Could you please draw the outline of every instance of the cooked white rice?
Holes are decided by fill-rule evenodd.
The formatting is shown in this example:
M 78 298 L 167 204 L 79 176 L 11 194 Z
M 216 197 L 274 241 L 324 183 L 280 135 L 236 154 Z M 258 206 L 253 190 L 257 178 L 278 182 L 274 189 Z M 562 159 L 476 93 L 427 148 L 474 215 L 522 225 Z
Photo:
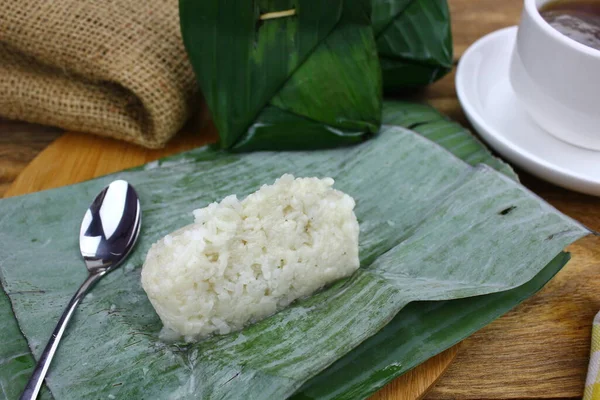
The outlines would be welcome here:
M 359 225 L 353 211 L 355 203 L 352 197 L 332 188 L 333 179 L 298 178 L 285 174 L 272 185 L 264 185 L 256 192 L 240 202 L 235 195 L 225 197 L 222 201 L 194 211 L 195 223 L 166 236 L 150 248 L 142 272 L 142 285 L 165 327 L 191 341 L 213 333 L 225 334 L 240 329 L 248 323 L 262 319 L 289 305 L 294 300 L 312 293 L 326 284 L 351 274 L 359 267 L 358 250 Z

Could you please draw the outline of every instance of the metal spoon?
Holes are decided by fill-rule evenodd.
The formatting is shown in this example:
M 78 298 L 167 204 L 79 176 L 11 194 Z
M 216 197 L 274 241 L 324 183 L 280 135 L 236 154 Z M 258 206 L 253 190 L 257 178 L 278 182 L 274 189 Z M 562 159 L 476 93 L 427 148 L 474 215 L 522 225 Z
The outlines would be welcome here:
M 103 276 L 117 267 L 128 256 L 136 241 L 141 227 L 141 209 L 137 194 L 132 186 L 124 180 L 116 180 L 103 189 L 93 202 L 84 216 L 80 231 L 80 250 L 89 273 L 87 278 L 69 302 L 44 350 L 34 371 L 20 399 L 25 400 L 35 399 L 39 392 L 53 357 L 67 325 L 77 306 L 92 286 Z

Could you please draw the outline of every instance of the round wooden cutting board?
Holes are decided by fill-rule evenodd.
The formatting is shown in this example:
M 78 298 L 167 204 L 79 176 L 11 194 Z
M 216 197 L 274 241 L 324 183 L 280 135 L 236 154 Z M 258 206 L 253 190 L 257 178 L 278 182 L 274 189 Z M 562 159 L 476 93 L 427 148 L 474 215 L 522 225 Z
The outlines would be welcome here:
M 159 158 L 194 148 L 216 140 L 216 134 L 213 128 L 209 126 L 202 129 L 203 135 L 193 134 L 196 129 L 185 130 L 172 140 L 166 148 L 158 150 L 150 150 L 115 140 L 85 134 L 67 133 L 60 137 L 37 156 L 22 172 L 5 194 L 6 197 L 21 195 L 76 183 L 125 169 L 141 165 Z M 373 396 L 372 400 L 409 400 L 422 398 L 446 370 L 458 353 L 458 345 L 447 350 L 393 381 Z

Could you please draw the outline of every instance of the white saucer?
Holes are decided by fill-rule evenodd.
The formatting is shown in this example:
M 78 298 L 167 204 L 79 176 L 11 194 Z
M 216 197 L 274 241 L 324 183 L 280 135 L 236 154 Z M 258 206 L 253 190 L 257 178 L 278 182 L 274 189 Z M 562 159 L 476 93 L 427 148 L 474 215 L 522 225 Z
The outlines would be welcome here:
M 574 146 L 555 138 L 538 126 L 520 106 L 509 80 L 509 64 L 516 37 L 517 27 L 510 27 L 492 33 L 480 39 L 469 48 L 461 58 L 456 74 L 456 87 L 459 100 L 469 120 L 485 141 L 502 155 L 522 168 L 543 179 L 563 187 L 589 194 L 600 196 L 600 152 L 585 149 Z

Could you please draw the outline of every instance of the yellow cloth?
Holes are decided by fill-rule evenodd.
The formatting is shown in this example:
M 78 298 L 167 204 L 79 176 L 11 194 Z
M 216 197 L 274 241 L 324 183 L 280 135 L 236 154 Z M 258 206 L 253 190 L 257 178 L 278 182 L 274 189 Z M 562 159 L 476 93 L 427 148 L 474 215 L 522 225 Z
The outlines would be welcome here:
M 588 371 L 583 400 L 600 400 L 600 312 L 594 318 L 592 333 L 592 339 Z

